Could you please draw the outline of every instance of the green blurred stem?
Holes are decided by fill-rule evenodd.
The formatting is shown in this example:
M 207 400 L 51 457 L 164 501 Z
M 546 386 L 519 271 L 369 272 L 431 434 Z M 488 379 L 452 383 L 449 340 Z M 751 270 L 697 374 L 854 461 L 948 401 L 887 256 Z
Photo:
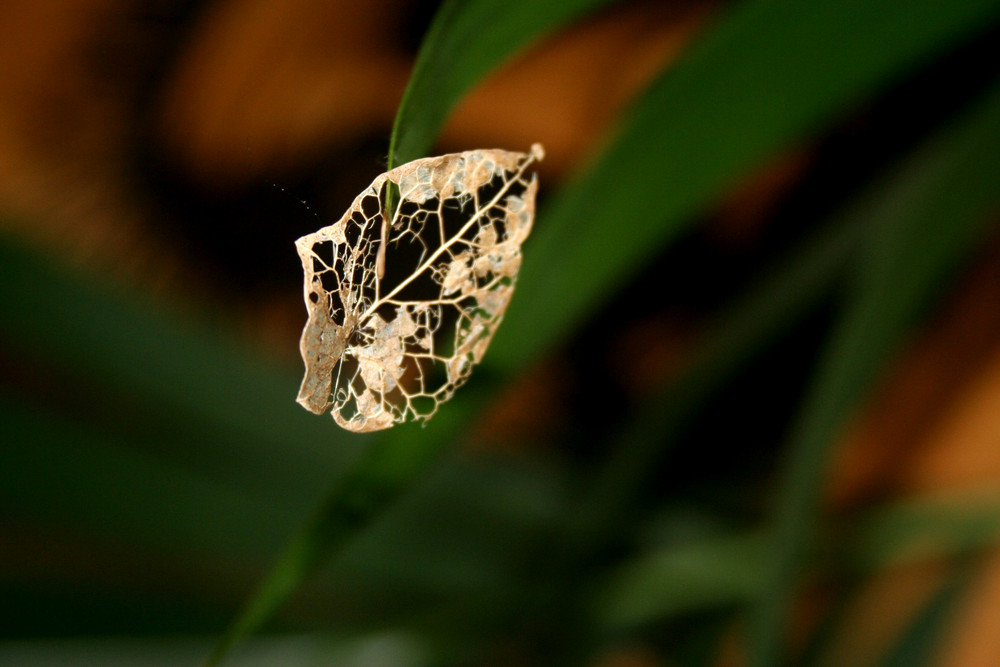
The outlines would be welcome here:
M 880 662 L 881 667 L 920 667 L 938 664 L 936 660 L 942 637 L 955 611 L 956 606 L 960 603 L 974 577 L 976 568 L 961 557 L 952 567 L 946 582 L 927 601 L 922 608 L 916 613 Z
M 372 442 L 349 472 L 327 496 L 309 523 L 303 527 L 214 649 L 206 664 L 219 665 L 239 640 L 259 630 L 292 593 L 327 563 L 331 555 L 368 525 L 409 488 L 442 456 L 471 417 L 479 412 L 493 388 L 487 377 L 474 388 L 468 388 L 448 404 L 450 408 L 425 425 L 407 425 L 396 428 Z

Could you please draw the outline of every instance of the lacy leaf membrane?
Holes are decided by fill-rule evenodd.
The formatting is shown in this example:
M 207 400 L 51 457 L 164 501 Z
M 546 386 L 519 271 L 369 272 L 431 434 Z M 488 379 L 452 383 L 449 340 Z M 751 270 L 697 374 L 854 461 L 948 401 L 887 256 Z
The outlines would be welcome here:
M 470 377 L 471 370 L 482 359 L 511 299 L 521 261 L 521 245 L 530 233 L 534 218 L 537 178 L 530 167 L 544 157 L 542 147 L 536 143 L 528 154 L 496 150 L 478 150 L 413 161 L 378 176 L 338 222 L 296 240 L 304 272 L 304 295 L 309 316 L 299 343 L 306 371 L 297 401 L 316 415 L 330 410 L 338 425 L 355 432 L 378 431 L 408 420 L 427 420 Z M 399 200 L 389 220 L 384 211 L 388 202 Z

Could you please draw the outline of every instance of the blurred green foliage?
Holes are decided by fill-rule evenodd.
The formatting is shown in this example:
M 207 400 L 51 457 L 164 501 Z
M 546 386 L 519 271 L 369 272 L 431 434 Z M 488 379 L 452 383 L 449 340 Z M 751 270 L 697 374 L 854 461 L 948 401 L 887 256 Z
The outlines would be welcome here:
M 831 446 L 903 341 L 974 254 L 1000 209 L 1000 86 L 992 80 L 892 155 L 894 164 L 841 196 L 826 219 L 805 221 L 796 243 L 759 263 L 747 287 L 731 290 L 681 374 L 640 402 L 628 403 L 594 385 L 604 415 L 585 414 L 546 450 L 572 451 L 580 439 L 594 440 L 592 461 L 545 455 L 508 461 L 453 455 L 468 427 L 499 392 L 584 331 L 613 329 L 616 301 L 656 309 L 659 289 L 642 278 L 731 186 L 786 149 L 809 144 L 896 85 L 1000 26 L 996 0 L 748 0 L 725 7 L 685 54 L 651 84 L 598 153 L 543 203 L 511 311 L 475 379 L 425 427 L 401 427 L 380 436 L 351 436 L 294 405 L 298 369 L 276 368 L 211 326 L 5 239 L 0 244 L 0 341 L 12 378 L 0 386 L 0 507 L 12 556 L 0 560 L 0 610 L 4 631 L 0 662 L 29 665 L 92 654 L 105 665 L 137 655 L 171 664 L 207 656 L 212 638 L 230 625 L 212 660 L 244 641 L 233 662 L 328 664 L 555 663 L 585 661 L 614 645 L 645 641 L 681 664 L 703 664 L 733 620 L 747 620 L 751 661 L 759 665 L 785 664 L 790 603 L 806 575 L 838 561 L 857 581 L 902 559 L 974 552 L 1000 537 L 996 498 L 889 506 L 834 524 L 817 511 Z M 451 107 L 498 64 L 603 2 L 448 0 L 437 10 L 398 114 L 391 144 L 400 163 L 428 152 Z M 697 445 L 703 419 L 720 419 L 752 367 L 796 335 L 813 341 L 803 390 L 790 409 L 775 408 L 782 436 L 745 434 L 746 447 L 761 447 L 761 468 L 736 475 L 728 467 L 668 490 L 659 481 L 672 454 Z M 900 636 L 885 665 L 929 655 L 962 586 L 950 581 Z M 264 628 L 294 635 L 286 641 L 250 636 Z M 97 638 L 71 645 L 52 638 L 82 635 Z M 62 542 L 37 544 L 38 533 L 62 535 Z M 74 560 L 81 550 L 106 568 Z

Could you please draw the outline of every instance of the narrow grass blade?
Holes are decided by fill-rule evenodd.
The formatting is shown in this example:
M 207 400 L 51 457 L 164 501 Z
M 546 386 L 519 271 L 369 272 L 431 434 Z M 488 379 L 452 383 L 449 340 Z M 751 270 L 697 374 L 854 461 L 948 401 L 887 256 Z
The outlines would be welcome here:
M 881 196 L 882 204 L 871 210 L 869 239 L 865 242 L 856 282 L 819 364 L 789 438 L 789 459 L 782 473 L 765 590 L 754 609 L 751 639 L 751 660 L 754 665 L 774 665 L 779 661 L 793 589 L 801 570 L 802 554 L 816 519 L 818 499 L 830 446 L 914 320 L 940 291 L 946 278 L 984 236 L 985 226 L 1000 204 L 995 175 L 1000 172 L 1000 90 L 993 90 L 973 111 L 941 135 L 896 176 Z
M 426 156 L 451 110 L 468 90 L 480 82 L 488 73 L 540 37 L 597 8 L 609 4 L 611 0 L 562 0 L 558 2 L 540 2 L 536 0 L 444 0 L 423 40 L 412 74 L 398 108 L 390 141 L 389 167 Z
M 644 625 L 706 609 L 735 608 L 759 597 L 765 586 L 765 573 L 769 571 L 768 534 L 756 529 L 712 536 L 667 547 L 650 549 L 622 563 L 603 578 L 591 599 L 591 608 L 602 631 L 610 634 L 632 630 Z M 863 528 L 849 531 L 828 522 L 818 527 L 816 540 L 808 546 L 808 563 L 820 565 L 833 559 L 847 567 L 849 575 L 863 577 L 884 569 L 937 559 L 953 559 L 966 564 L 979 550 L 995 548 L 1000 542 L 1000 494 L 996 490 L 985 495 L 951 494 L 925 499 L 904 501 L 867 511 L 849 521 Z
M 751 599 L 761 591 L 766 544 L 760 532 L 731 535 L 646 553 L 617 568 L 604 584 L 593 604 L 594 614 L 598 619 L 598 627 L 611 634 L 639 627 L 645 624 L 697 610 L 732 607 Z
M 947 581 L 930 598 L 914 616 L 879 664 L 883 667 L 918 667 L 937 664 L 935 659 L 940 642 L 955 609 L 969 585 L 973 569 L 967 563 L 961 562 L 955 565 Z
M 330 556 L 368 525 L 421 476 L 441 455 L 470 414 L 474 413 L 483 393 L 467 391 L 452 401 L 451 409 L 439 415 L 424 428 L 413 425 L 398 427 L 374 442 L 323 502 L 316 513 L 288 547 L 213 651 L 206 664 L 218 665 L 241 639 L 257 630 L 295 590 L 329 560 Z
M 579 523 L 593 536 L 600 535 L 618 520 L 638 492 L 648 481 L 649 473 L 672 445 L 686 424 L 695 418 L 713 396 L 757 355 L 785 331 L 799 322 L 822 303 L 824 295 L 830 294 L 862 235 L 862 219 L 853 212 L 835 220 L 792 249 L 788 256 L 716 317 L 702 338 L 700 349 L 695 352 L 687 370 L 638 407 L 626 422 L 624 429 L 615 439 L 611 451 L 585 495 L 585 508 L 578 512 Z

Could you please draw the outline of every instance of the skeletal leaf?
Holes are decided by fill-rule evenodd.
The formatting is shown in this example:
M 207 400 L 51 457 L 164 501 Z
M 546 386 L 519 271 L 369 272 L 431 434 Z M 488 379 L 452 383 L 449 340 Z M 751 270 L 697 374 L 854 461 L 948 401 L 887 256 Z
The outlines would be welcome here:
M 304 272 L 304 293 L 308 317 L 299 345 L 306 370 L 297 401 L 316 415 L 330 410 L 338 425 L 356 432 L 378 431 L 408 420 L 427 420 L 469 377 L 473 367 L 481 360 L 510 302 L 521 261 L 521 247 L 533 224 L 537 178 L 529 168 L 545 154 L 537 143 L 528 154 L 494 150 L 480 150 L 412 161 L 379 176 L 356 200 L 340 220 L 296 241 Z M 392 183 L 398 188 L 398 205 L 388 221 L 383 209 Z

